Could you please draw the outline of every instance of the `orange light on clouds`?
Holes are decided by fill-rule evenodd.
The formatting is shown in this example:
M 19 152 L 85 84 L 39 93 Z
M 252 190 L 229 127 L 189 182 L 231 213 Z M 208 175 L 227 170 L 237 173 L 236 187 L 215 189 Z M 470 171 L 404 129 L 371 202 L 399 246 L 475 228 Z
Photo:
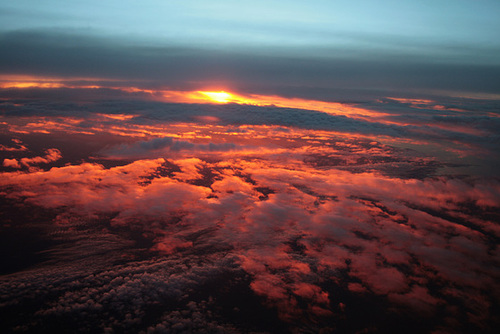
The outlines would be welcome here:
M 387 99 L 396 101 L 401 103 L 414 104 L 428 104 L 435 103 L 435 101 L 426 99 L 416 99 L 400 98 L 390 97 L 386 97 Z
M 27 88 L 104 88 L 94 84 L 96 81 L 105 80 L 98 78 L 85 78 L 75 77 L 67 78 L 45 77 L 22 75 L 0 75 L 0 88 L 20 88 L 18 89 Z M 71 84 L 71 82 L 77 82 L 77 81 L 90 84 L 78 84 L 80 85 Z
M 287 98 L 275 95 L 239 94 L 227 90 L 208 90 L 182 91 L 159 89 L 144 89 L 139 87 L 127 86 L 118 80 L 108 81 L 107 85 L 102 85 L 103 79 L 89 78 L 65 78 L 22 76 L 0 76 L 0 88 L 16 88 L 20 89 L 27 88 L 50 88 L 111 89 L 131 93 L 144 93 L 144 97 L 152 100 L 173 103 L 215 103 L 219 104 L 232 103 L 260 106 L 270 106 L 311 110 L 323 112 L 333 115 L 344 116 L 371 121 L 375 118 L 378 122 L 387 123 L 393 123 L 383 118 L 391 115 L 390 114 L 340 103 L 296 98 Z
M 250 104 L 255 104 L 254 101 L 237 94 L 224 91 L 181 91 L 163 90 L 159 90 L 157 95 L 161 95 L 163 97 L 160 100 L 164 102 L 183 103 L 212 103 L 223 104 L 227 103 Z
M 65 86 L 61 84 L 53 82 L 4 82 L 0 83 L 0 88 L 52 88 L 61 88 Z

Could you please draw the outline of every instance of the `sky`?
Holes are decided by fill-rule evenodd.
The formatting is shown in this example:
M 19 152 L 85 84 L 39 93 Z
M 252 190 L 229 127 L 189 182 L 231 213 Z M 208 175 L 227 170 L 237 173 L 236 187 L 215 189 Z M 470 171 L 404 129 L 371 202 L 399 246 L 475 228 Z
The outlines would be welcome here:
M 499 1 L 490 1 L 174 1 L 19 1 L 0 1 L 0 332 L 5 333 L 452 333 L 497 333 L 500 323 L 500 80 Z
M 383 1 L 375 3 L 371 1 L 286 1 L 257 1 L 246 3 L 227 1 L 206 2 L 194 1 L 79 1 L 69 4 L 63 1 L 4 1 L 0 6 L 0 30 L 3 47 L 0 69 L 3 74 L 18 74 L 59 77 L 98 78 L 102 80 L 121 80 L 135 86 L 189 90 L 210 87 L 242 92 L 327 99 L 352 98 L 371 98 L 382 94 L 403 95 L 450 95 L 496 97 L 500 88 L 498 51 L 500 47 L 496 34 L 500 29 L 497 18 L 500 11 L 498 1 Z

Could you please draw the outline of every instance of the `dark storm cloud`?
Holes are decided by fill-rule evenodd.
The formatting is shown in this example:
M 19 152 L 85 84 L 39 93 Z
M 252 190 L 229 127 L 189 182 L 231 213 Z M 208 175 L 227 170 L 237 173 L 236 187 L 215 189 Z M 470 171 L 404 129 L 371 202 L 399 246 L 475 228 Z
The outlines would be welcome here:
M 353 57 L 345 50 L 296 50 L 245 49 L 240 51 L 217 49 L 200 49 L 171 46 L 147 47 L 131 46 L 118 42 L 100 38 L 56 32 L 15 31 L 1 34 L 0 40 L 3 50 L 0 56 L 0 71 L 4 73 L 55 76 L 107 78 L 119 79 L 139 83 L 143 86 L 167 86 L 179 89 L 199 88 L 204 85 L 226 85 L 233 88 L 259 93 L 317 97 L 349 99 L 373 97 L 382 95 L 389 90 L 395 93 L 410 93 L 416 90 L 451 90 L 484 93 L 497 93 L 500 89 L 500 66 L 476 62 L 462 57 L 442 59 L 435 57 L 375 51 L 364 51 L 362 56 Z

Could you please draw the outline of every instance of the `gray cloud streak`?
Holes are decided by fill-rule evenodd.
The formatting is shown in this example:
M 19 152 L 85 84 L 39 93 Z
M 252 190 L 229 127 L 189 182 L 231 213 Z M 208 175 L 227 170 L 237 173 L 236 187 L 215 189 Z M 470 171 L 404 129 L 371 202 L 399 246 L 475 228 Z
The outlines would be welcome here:
M 448 90 L 484 93 L 497 93 L 500 89 L 500 65 L 481 63 L 476 59 L 467 60 L 457 54 L 455 59 L 452 54 L 446 60 L 427 56 L 398 55 L 390 52 L 366 51 L 354 58 L 345 50 L 333 50 L 325 56 L 325 50 L 295 51 L 250 50 L 234 51 L 199 49 L 173 46 L 159 47 L 135 47 L 100 38 L 56 32 L 17 31 L 0 34 L 3 51 L 0 55 L 0 73 L 74 77 L 78 76 L 110 78 L 138 82 L 143 86 L 166 86 L 178 89 L 197 89 L 202 85 L 218 84 L 258 93 L 290 95 L 320 95 L 324 98 L 365 98 L 379 95 L 383 92 L 408 93 L 417 90 Z

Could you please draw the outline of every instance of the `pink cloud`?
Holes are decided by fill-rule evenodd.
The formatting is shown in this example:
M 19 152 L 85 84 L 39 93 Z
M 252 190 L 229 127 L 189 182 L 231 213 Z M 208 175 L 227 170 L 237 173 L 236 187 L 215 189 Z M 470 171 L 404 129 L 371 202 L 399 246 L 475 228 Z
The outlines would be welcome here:
M 4 167 L 21 168 L 21 166 L 30 167 L 34 165 L 43 164 L 47 164 L 58 160 L 62 158 L 61 152 L 58 149 L 52 148 L 45 151 L 46 155 L 43 157 L 39 156 L 30 158 L 12 159 L 4 159 L 3 164 Z
M 176 253 L 178 251 L 184 249 L 189 248 L 193 246 L 193 243 L 190 241 L 186 241 L 173 237 L 166 236 L 157 241 L 156 245 L 152 249 L 155 250 L 167 255 Z
M 72 219 L 84 221 L 90 217 L 110 216 L 106 230 L 130 230 L 151 242 L 149 250 L 164 257 L 207 252 L 216 257 L 222 256 L 213 250 L 222 248 L 249 277 L 251 290 L 279 312 L 281 318 L 291 322 L 296 317 L 330 317 L 341 302 L 349 310 L 350 304 L 328 289 L 332 285 L 340 286 L 352 295 L 383 297 L 395 305 L 428 313 L 451 297 L 464 301 L 475 292 L 479 295 L 477 304 L 488 310 L 488 297 L 480 289 L 498 290 L 492 277 L 499 273 L 494 264 L 499 254 L 487 243 L 488 238 L 498 237 L 499 232 L 490 219 L 461 209 L 466 202 L 473 206 L 471 210 L 487 210 L 491 207 L 499 207 L 500 191 L 499 183 L 439 177 L 422 179 L 402 179 L 371 171 L 353 173 L 348 170 L 315 167 L 304 162 L 299 151 L 284 156 L 271 150 L 257 159 L 255 151 L 230 155 L 220 154 L 218 159 L 209 159 L 205 156 L 176 155 L 167 162 L 165 158 L 139 160 L 120 166 L 108 168 L 98 164 L 84 163 L 28 173 L 15 172 L 4 173 L 0 183 L 7 197 L 48 208 L 64 211 L 53 222 L 59 226 L 72 225 Z M 25 158 L 24 165 L 54 161 L 60 158 L 60 151 L 48 149 L 46 157 Z M 441 286 L 431 290 L 431 282 L 440 282 Z M 462 294 L 450 288 L 458 286 Z M 173 166 L 167 173 L 164 166 Z
M 18 161 L 17 159 L 4 159 L 3 164 L 4 167 L 17 168 L 15 169 L 21 168 L 21 166 Z

